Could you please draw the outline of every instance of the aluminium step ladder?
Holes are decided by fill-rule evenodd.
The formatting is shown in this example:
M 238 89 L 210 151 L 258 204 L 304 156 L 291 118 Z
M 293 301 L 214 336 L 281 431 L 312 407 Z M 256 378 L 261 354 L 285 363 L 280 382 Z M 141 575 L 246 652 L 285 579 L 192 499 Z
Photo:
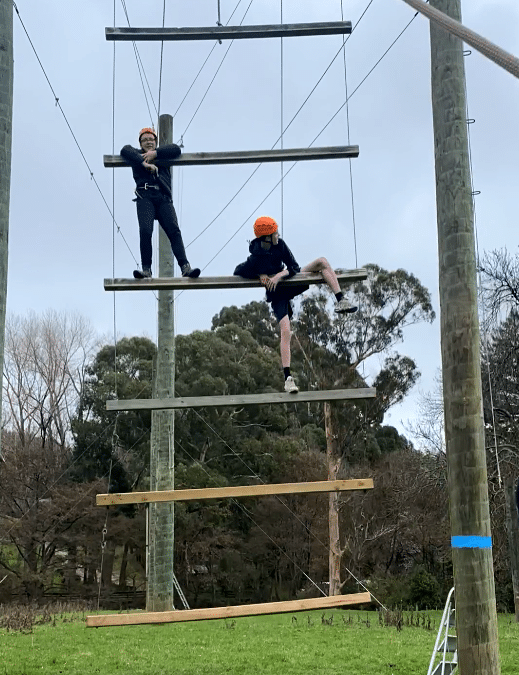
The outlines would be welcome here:
M 428 670 L 426 675 L 450 675 L 456 671 L 458 666 L 457 655 L 457 637 L 453 632 L 455 630 L 454 586 L 449 592 L 442 617 Z M 439 653 L 441 655 L 440 660 L 435 667 L 435 661 Z

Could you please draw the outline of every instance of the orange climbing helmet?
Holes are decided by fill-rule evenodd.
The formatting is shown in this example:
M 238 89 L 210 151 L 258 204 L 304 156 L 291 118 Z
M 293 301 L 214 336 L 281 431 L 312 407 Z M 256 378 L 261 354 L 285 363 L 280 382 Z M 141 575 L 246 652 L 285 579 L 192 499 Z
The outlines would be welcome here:
M 146 133 L 152 134 L 155 138 L 156 142 L 157 140 L 157 135 L 154 129 L 152 128 L 147 127 L 142 129 L 141 129 L 139 133 L 139 143 L 140 143 L 142 135 Z
M 273 218 L 266 216 L 262 216 L 257 218 L 254 224 L 254 232 L 256 237 L 260 237 L 272 234 L 278 231 L 278 227 L 277 223 Z

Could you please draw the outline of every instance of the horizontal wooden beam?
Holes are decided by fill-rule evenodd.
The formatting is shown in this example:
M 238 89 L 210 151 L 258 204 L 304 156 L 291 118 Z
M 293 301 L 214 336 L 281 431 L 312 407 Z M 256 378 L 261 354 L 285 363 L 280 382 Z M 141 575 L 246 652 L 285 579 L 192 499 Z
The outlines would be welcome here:
M 199 500 L 244 497 L 252 497 L 270 495 L 325 492 L 373 489 L 373 479 L 350 479 L 344 480 L 273 484 L 266 484 L 212 488 L 120 493 L 100 494 L 96 495 L 96 505 L 101 506 L 163 502 Z
M 156 278 L 142 279 L 108 278 L 104 280 L 104 289 L 108 291 L 167 290 L 200 290 L 234 288 L 263 288 L 258 278 L 254 279 L 246 279 L 236 276 L 230 276 L 208 277 L 202 276 L 195 279 L 180 277 Z M 318 284 L 325 282 L 321 274 L 309 273 L 299 273 L 288 279 L 283 280 L 280 285 Z M 335 271 L 339 282 L 357 282 L 367 279 L 367 270 L 362 268 L 352 270 L 340 269 Z
M 356 388 L 355 389 L 333 390 L 307 391 L 296 393 L 274 392 L 261 394 L 193 397 L 186 397 L 163 399 L 156 398 L 146 399 L 107 400 L 105 409 L 114 411 L 131 410 L 154 410 L 192 408 L 240 406 L 287 403 L 286 404 L 306 402 L 325 401 L 353 400 L 372 398 L 376 397 L 376 388 Z
M 241 39 L 252 38 L 265 38 L 350 34 L 352 30 L 351 20 L 344 22 L 331 22 L 288 24 L 202 27 L 162 28 L 109 27 L 105 29 L 106 39 L 112 41 L 172 41 L 205 40 Z
M 174 160 L 160 160 L 162 164 L 171 166 L 204 165 L 276 162 L 317 160 L 347 158 L 353 158 L 359 156 L 359 146 L 332 146 L 312 148 L 301 148 L 243 151 L 213 152 L 186 153 Z M 120 155 L 104 155 L 104 166 L 110 168 L 125 167 L 129 166 Z
M 371 597 L 369 592 L 353 594 L 330 596 L 300 600 L 268 603 L 222 607 L 203 609 L 177 610 L 161 612 L 140 612 L 121 614 L 87 616 L 86 623 L 87 627 L 99 627 L 146 624 L 156 624 L 202 620 L 225 619 L 248 616 L 289 613 L 319 609 L 329 609 L 343 606 L 370 603 Z

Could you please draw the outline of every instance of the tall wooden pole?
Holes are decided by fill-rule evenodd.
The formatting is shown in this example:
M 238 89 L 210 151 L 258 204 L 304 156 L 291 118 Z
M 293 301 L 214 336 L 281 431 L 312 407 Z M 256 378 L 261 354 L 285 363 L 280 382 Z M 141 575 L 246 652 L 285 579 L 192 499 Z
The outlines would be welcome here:
M 13 11 L 12 0 L 0 0 L 0 459 L 1 455 L 2 399 L 2 380 L 4 356 L 8 261 L 9 207 L 10 195 L 12 120 L 13 90 Z
M 173 502 L 149 504 L 149 521 L 147 603 L 147 611 L 168 611 L 174 609 L 174 521 Z M 154 398 L 174 398 L 175 346 L 174 321 L 174 302 L 173 291 L 158 290 L 158 340 L 154 387 Z M 150 464 L 150 490 L 174 490 L 174 410 L 158 410 L 152 412 L 151 453 Z M 173 277 L 173 259 L 170 242 L 161 227 L 159 230 L 159 277 Z M 159 145 L 172 144 L 173 132 L 173 118 L 169 115 L 161 115 L 159 122 Z
M 460 675 L 495 675 L 500 672 L 497 634 L 497 628 L 484 436 L 480 364 L 480 344 L 477 305 L 475 249 L 466 121 L 465 79 L 462 42 L 431 22 L 431 49 L 432 95 L 436 169 L 442 364 L 453 564 L 454 570 L 459 665 Z M 431 0 L 430 4 L 457 20 L 461 20 L 460 0 Z
M 341 594 L 341 581 L 340 572 L 342 555 L 340 541 L 339 512 L 340 494 L 337 492 L 330 492 L 329 497 L 328 522 L 329 522 L 329 595 L 332 596 Z M 337 480 L 341 464 L 341 458 L 338 452 L 337 434 L 335 425 L 334 414 L 334 410 L 331 402 L 327 401 L 324 404 L 324 415 L 327 450 L 328 480 L 330 481 Z

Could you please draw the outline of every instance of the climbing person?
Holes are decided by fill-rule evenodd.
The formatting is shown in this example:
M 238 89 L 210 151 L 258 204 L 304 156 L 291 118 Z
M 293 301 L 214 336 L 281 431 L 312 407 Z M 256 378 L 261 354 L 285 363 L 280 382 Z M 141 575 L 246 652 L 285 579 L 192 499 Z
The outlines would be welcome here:
M 277 223 L 272 217 L 263 216 L 256 219 L 254 226 L 255 239 L 250 243 L 249 250 L 250 254 L 246 261 L 238 265 L 233 274 L 249 279 L 259 277 L 261 283 L 266 289 L 266 299 L 271 305 L 280 327 L 280 351 L 285 380 L 284 388 L 286 393 L 297 393 L 299 390 L 290 371 L 291 356 L 290 347 L 291 332 L 290 322 L 293 312 L 290 300 L 310 288 L 307 284 L 289 286 L 278 283 L 284 278 L 289 278 L 300 272 L 320 272 L 327 284 L 336 296 L 335 312 L 340 314 L 357 312 L 357 307 L 350 305 L 341 290 L 335 273 L 326 258 L 321 257 L 300 268 L 288 246 L 279 236 Z
M 120 155 L 131 166 L 136 185 L 135 194 L 140 237 L 140 249 L 142 269 L 133 271 L 134 277 L 140 279 L 152 277 L 152 238 L 154 219 L 158 221 L 170 241 L 172 250 L 180 268 L 182 276 L 194 278 L 200 276 L 200 269 L 191 267 L 187 259 L 181 233 L 172 200 L 170 167 L 161 162 L 174 159 L 181 155 L 181 149 L 175 144 L 164 145 L 157 148 L 157 136 L 153 128 L 143 128 L 139 133 L 140 150 L 129 145 L 122 147 Z

